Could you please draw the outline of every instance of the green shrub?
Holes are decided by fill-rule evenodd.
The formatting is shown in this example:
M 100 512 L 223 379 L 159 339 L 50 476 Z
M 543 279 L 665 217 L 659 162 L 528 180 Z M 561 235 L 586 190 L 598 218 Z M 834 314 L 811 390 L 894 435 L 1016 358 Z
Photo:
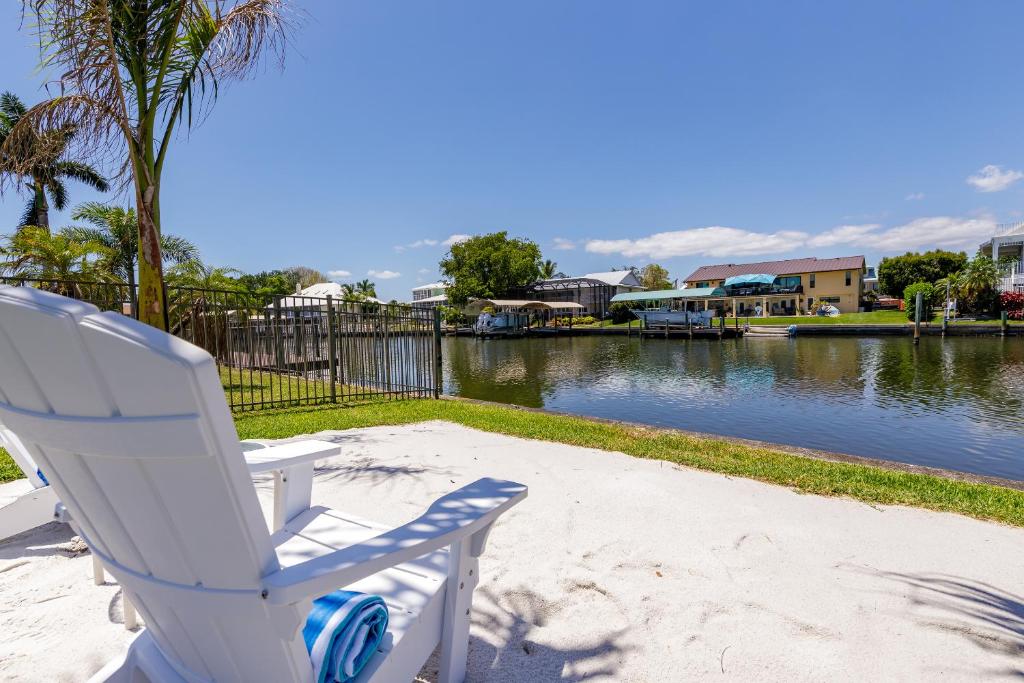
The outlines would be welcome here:
M 614 324 L 619 324 L 624 323 L 632 319 L 633 315 L 628 305 L 624 302 L 615 302 L 609 307 L 608 311 Z
M 907 286 L 904 291 L 904 299 L 906 312 L 908 320 L 915 320 L 916 297 L 918 292 L 922 293 L 923 308 L 921 316 L 922 321 L 930 319 L 932 311 L 939 302 L 937 301 L 939 293 L 932 284 L 924 282 L 919 282 Z

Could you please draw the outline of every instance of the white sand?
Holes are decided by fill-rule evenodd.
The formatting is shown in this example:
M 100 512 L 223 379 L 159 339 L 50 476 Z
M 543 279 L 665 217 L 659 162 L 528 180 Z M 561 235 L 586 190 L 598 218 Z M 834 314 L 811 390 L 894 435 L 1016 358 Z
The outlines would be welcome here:
M 675 681 L 704 676 L 770 680 L 875 679 L 967 679 L 1024 676 L 1024 531 L 946 514 L 798 494 L 783 488 L 631 458 L 624 455 L 485 434 L 443 422 L 339 432 L 327 436 L 345 445 L 344 455 L 319 464 L 313 501 L 393 524 L 409 520 L 435 497 L 484 475 L 528 483 L 531 497 L 501 520 L 481 561 L 482 581 L 475 598 L 469 680 L 508 681 L 575 680 Z M 132 635 L 122 628 L 118 586 L 93 586 L 88 556 L 67 558 L 53 549 L 72 535 L 65 527 L 53 524 L 0 545 L 0 678 L 13 681 L 82 680 L 122 648 Z M 269 487 L 260 483 L 260 500 L 269 503 Z

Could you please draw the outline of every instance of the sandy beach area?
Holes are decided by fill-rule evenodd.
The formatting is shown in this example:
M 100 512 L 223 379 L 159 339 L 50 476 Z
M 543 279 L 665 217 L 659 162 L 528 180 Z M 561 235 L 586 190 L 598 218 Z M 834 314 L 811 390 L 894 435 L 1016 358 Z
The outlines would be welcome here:
M 801 494 L 779 487 L 607 452 L 495 435 L 441 422 L 316 434 L 344 445 L 343 455 L 317 463 L 312 502 L 395 525 L 413 518 L 436 497 L 485 475 L 528 484 L 530 497 L 500 520 L 481 559 L 481 582 L 475 597 L 469 661 L 469 681 L 675 681 L 703 678 L 778 680 L 973 680 L 1024 675 L 1024 530 L 947 514 Z M 134 634 L 124 629 L 119 586 L 92 584 L 90 557 L 66 550 L 73 534 L 67 526 L 52 524 L 0 543 L 0 675 L 4 681 L 82 681 L 124 648 Z M 256 483 L 264 508 L 272 503 L 269 480 Z M 430 681 L 436 672 L 428 662 L 421 676 Z

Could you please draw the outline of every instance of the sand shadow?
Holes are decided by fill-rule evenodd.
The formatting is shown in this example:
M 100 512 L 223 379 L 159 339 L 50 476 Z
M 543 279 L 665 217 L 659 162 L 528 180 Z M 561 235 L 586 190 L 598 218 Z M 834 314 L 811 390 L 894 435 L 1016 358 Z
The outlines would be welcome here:
M 1024 597 L 980 581 L 944 574 L 890 572 L 858 566 L 857 571 L 901 584 L 911 605 L 927 611 L 914 617 L 919 626 L 958 635 L 973 645 L 986 651 L 1018 658 L 1024 657 Z M 1024 677 L 1024 668 L 999 673 Z
M 466 681 L 491 680 L 532 682 L 537 681 L 585 681 L 597 678 L 616 680 L 622 677 L 622 661 L 635 647 L 623 642 L 625 630 L 611 631 L 580 646 L 559 647 L 539 642 L 543 637 L 540 633 L 552 615 L 552 607 L 541 594 L 522 589 L 501 596 L 487 588 L 478 588 L 474 593 L 473 631 L 489 633 L 486 640 L 471 632 L 469 646 L 469 668 Z M 438 652 L 435 652 L 424 666 L 416 680 L 431 683 L 438 679 Z
M 56 546 L 70 542 L 76 535 L 69 525 L 59 522 L 50 522 L 0 541 L 0 560 L 10 560 L 20 558 L 50 556 L 62 552 Z

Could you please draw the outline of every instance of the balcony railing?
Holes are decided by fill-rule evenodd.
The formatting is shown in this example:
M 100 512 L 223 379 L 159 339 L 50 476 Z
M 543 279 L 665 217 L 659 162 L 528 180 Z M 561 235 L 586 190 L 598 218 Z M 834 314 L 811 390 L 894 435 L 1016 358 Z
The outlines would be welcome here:
M 1024 234 L 1024 221 L 1018 221 L 1018 222 L 999 224 L 996 227 L 994 234 L 995 237 L 1000 237 L 1013 234 Z
M 1020 262 L 1014 262 L 1010 267 L 1007 273 L 1000 281 L 999 289 L 1001 292 L 1014 291 L 1024 291 L 1024 265 Z

